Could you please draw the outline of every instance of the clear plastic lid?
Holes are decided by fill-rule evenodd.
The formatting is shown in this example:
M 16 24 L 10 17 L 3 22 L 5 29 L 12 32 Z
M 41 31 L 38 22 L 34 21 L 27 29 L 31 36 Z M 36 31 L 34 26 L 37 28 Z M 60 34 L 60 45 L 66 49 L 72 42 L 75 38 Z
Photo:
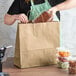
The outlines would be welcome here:
M 70 52 L 70 50 L 63 47 L 59 47 L 55 49 L 57 49 L 57 51 L 69 52 Z
M 69 61 L 76 61 L 76 55 L 71 56 L 69 57 Z

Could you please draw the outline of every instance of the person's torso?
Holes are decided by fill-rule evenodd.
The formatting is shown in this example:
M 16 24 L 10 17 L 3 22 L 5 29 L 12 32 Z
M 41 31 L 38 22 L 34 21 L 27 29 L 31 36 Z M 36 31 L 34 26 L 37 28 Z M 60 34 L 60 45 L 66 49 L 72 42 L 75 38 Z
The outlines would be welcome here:
M 22 13 L 29 14 L 26 12 L 30 10 L 31 3 L 30 2 L 26 3 L 25 0 L 20 0 L 20 12 Z M 51 6 L 54 6 L 60 3 L 66 1 L 64 0 L 48 0 Z M 44 3 L 45 0 L 34 0 L 34 4 L 39 4 Z

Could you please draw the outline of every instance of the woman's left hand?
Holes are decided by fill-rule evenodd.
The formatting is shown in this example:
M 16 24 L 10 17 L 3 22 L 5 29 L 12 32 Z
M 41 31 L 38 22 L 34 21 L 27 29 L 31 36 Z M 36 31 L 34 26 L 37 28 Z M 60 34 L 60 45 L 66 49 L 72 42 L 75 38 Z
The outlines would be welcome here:
M 53 18 L 57 11 L 57 8 L 55 7 L 53 7 L 47 11 L 50 15 L 51 13 L 51 18 L 47 21 L 49 21 Z

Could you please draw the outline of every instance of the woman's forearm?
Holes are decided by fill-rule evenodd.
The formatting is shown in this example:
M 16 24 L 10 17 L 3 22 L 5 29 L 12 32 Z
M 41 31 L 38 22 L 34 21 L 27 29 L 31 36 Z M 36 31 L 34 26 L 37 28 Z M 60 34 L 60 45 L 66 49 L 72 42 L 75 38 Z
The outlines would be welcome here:
M 12 15 L 6 14 L 4 17 L 4 23 L 8 25 L 12 25 L 16 20 L 16 16 L 15 18 L 16 15 Z
M 16 20 L 18 20 L 23 23 L 27 23 L 28 21 L 28 17 L 23 13 L 19 14 L 12 15 L 6 14 L 4 17 L 4 23 L 8 25 L 12 25 Z
M 57 10 L 57 11 L 66 10 L 71 8 L 76 7 L 76 0 L 66 0 L 66 1 L 62 3 L 55 6 L 54 8 L 58 9 Z

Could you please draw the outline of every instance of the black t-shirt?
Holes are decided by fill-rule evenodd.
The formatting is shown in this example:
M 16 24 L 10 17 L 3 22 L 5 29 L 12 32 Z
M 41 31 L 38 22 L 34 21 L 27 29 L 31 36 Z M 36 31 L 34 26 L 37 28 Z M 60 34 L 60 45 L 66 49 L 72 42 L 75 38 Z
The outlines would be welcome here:
M 25 2 L 25 0 L 14 0 L 7 13 L 11 15 L 24 13 L 27 15 L 27 14 L 30 9 L 31 3 L 30 2 L 28 3 Z M 48 0 L 52 7 L 53 6 L 54 6 L 66 0 Z M 44 0 L 35 0 L 34 3 L 35 4 L 40 4 L 44 2 Z M 58 15 L 59 15 L 59 14 L 58 13 Z

